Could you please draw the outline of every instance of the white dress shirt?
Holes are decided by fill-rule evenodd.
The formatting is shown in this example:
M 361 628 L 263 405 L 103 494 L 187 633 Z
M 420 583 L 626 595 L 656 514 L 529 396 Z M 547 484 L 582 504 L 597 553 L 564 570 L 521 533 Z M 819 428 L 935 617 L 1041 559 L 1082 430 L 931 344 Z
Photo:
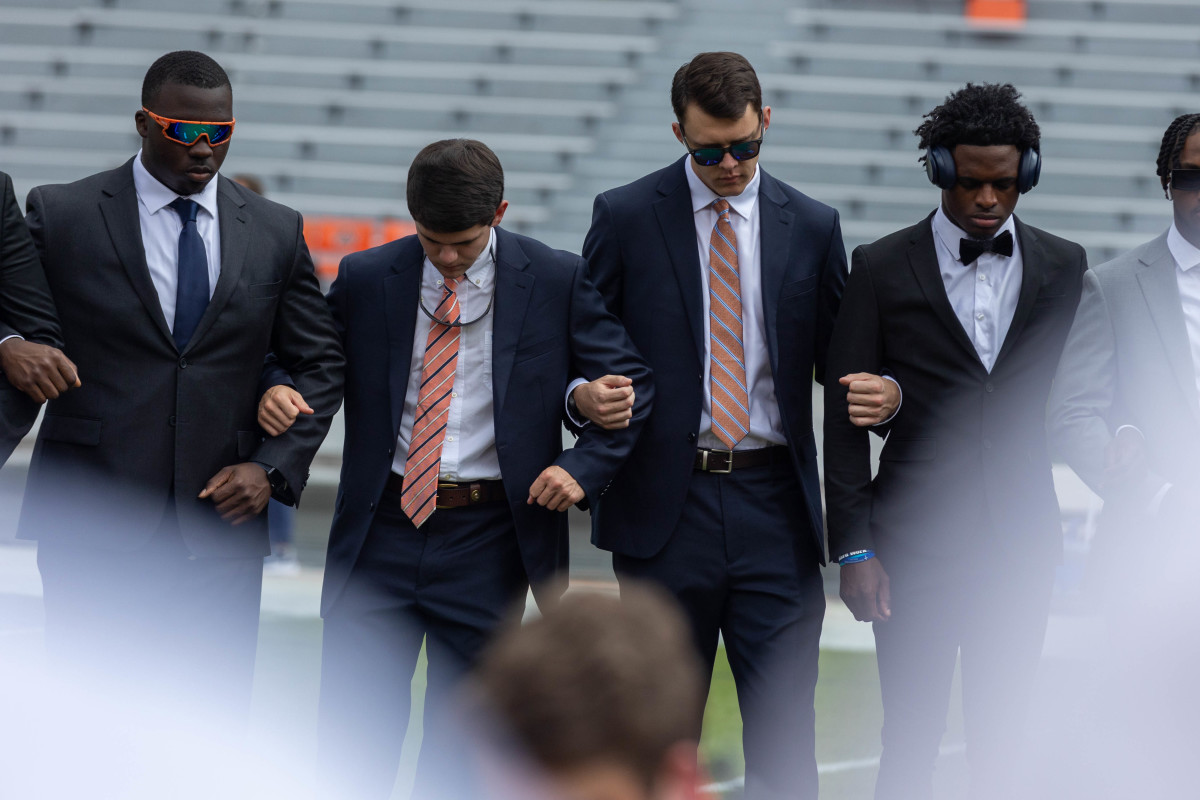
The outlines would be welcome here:
M 133 178 L 138 201 L 138 210 L 142 242 L 150 275 L 156 290 L 165 319 L 173 331 L 178 280 L 178 243 L 183 224 L 179 216 L 169 205 L 180 196 L 153 177 L 142 163 L 142 154 L 140 149 L 133 162 Z M 218 176 L 214 175 L 201 192 L 186 197 L 199 205 L 196 221 L 197 229 L 204 243 L 208 264 L 209 298 L 213 295 L 221 267 L 217 195 Z
M 461 321 L 468 324 L 460 328 L 459 347 L 439 471 L 440 479 L 456 482 L 500 479 L 495 437 L 492 362 L 494 309 L 491 305 L 496 283 L 495 232 L 492 228 L 488 245 L 465 274 L 457 289 Z M 392 468 L 397 474 L 403 474 L 409 450 L 429 331 L 433 322 L 426 313 L 418 309 L 406 395 Z M 431 313 L 440 304 L 444 291 L 444 278 L 426 257 L 423 262 L 420 301 Z
M 768 355 L 762 297 L 761 230 L 758 198 L 761 175 L 755 164 L 755 175 L 740 195 L 725 197 L 730 206 L 729 220 L 736 239 L 743 329 L 742 333 L 750 413 L 750 432 L 734 448 L 738 450 L 754 449 L 786 443 Z M 710 241 L 718 216 L 711 204 L 719 198 L 695 173 L 693 161 L 689 157 L 685 171 L 691 195 L 701 276 L 705 347 L 702 414 L 700 419 L 698 447 L 724 450 L 724 445 L 711 430 L 710 336 L 709 295 Z
M 964 265 L 959 256 L 960 239 L 971 237 L 947 217 L 943 208 L 939 206 L 932 220 L 936 252 L 942 279 L 952 307 L 964 330 L 972 342 L 983 365 L 990 373 L 1012 322 L 1021 290 L 1023 265 L 1020 247 L 1012 215 L 996 232 L 997 236 L 1006 231 L 1012 232 L 1014 244 L 1011 258 L 992 253 L 983 253 L 971 265 Z
M 1197 391 L 1200 395 L 1200 268 L 1200 249 L 1184 238 L 1173 221 L 1167 236 L 1167 245 L 1176 263 L 1176 277 L 1194 370 L 1196 374 Z

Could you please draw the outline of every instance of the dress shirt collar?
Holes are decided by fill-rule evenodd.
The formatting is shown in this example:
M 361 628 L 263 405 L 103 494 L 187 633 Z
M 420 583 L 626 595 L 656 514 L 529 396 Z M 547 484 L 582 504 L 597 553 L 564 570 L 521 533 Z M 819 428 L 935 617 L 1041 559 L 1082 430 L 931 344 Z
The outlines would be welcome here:
M 957 264 L 962 266 L 960 254 L 960 240 L 964 238 L 973 238 L 950 219 L 940 203 L 932 220 L 933 231 L 938 239 L 949 252 Z M 1018 255 L 1018 246 L 1014 218 L 1011 214 L 994 236 L 998 236 L 1005 231 L 1011 232 L 1014 240 L 1014 256 Z
M 705 184 L 695 172 L 694 160 L 688 155 L 685 170 L 690 191 L 694 214 L 709 206 L 720 197 Z M 745 219 L 750 219 L 758 198 L 760 182 L 760 173 L 756 163 L 754 176 L 740 195 L 724 197 L 729 203 L 732 211 L 738 214 Z
M 464 274 L 465 282 L 481 288 L 485 287 L 495 273 L 496 267 L 496 261 L 493 255 L 496 249 L 496 228 L 492 227 L 489 233 L 489 241 L 474 263 Z M 442 275 L 426 256 L 423 262 L 423 282 L 441 287 L 444 280 Z
M 142 163 L 142 151 L 139 150 L 133 162 L 133 173 L 135 188 L 139 200 L 151 215 L 155 214 L 182 195 L 179 195 L 152 176 Z M 215 219 L 217 215 L 217 187 L 219 176 L 215 174 L 201 192 L 185 197 L 195 202 Z
M 1200 264 L 1200 249 L 1186 239 L 1178 230 L 1173 221 L 1167 236 L 1167 245 L 1179 269 L 1186 272 Z

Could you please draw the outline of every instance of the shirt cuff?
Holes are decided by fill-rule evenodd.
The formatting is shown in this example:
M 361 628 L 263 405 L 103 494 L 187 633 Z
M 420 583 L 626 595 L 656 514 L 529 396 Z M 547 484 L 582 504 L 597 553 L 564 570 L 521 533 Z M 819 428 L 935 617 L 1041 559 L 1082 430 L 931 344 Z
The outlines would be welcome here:
M 0 344 L 2 344 L 10 339 L 19 339 L 24 341 L 24 337 L 17 334 L 11 334 L 0 339 Z
M 591 423 L 586 418 L 580 419 L 571 411 L 571 405 L 568 401 L 575 389 L 589 382 L 583 378 L 577 378 L 569 384 L 564 400 L 564 407 L 566 415 L 577 428 L 583 428 Z
M 898 414 L 902 406 L 903 398 L 903 393 L 900 384 L 892 377 L 887 375 L 883 375 L 882 378 L 895 384 L 900 395 L 900 400 L 894 413 L 887 419 L 872 426 L 872 427 L 876 427 L 888 424 L 894 420 Z
M 1132 430 L 1138 434 L 1144 441 L 1144 434 L 1140 429 L 1133 425 L 1127 424 L 1123 424 L 1117 428 L 1117 429 L 1114 433 L 1114 438 L 1122 432 L 1123 430 L 1128 429 Z

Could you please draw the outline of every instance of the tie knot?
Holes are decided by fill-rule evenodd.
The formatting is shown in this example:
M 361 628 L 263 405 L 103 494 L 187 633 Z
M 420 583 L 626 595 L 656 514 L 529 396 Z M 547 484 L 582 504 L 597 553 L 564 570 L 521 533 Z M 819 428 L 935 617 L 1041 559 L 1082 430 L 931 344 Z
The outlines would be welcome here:
M 730 203 L 724 198 L 719 198 L 712 203 L 712 206 L 719 215 L 725 215 L 730 209 Z
M 194 201 L 180 197 L 168 204 L 178 215 L 183 223 L 195 222 L 197 216 L 199 205 Z

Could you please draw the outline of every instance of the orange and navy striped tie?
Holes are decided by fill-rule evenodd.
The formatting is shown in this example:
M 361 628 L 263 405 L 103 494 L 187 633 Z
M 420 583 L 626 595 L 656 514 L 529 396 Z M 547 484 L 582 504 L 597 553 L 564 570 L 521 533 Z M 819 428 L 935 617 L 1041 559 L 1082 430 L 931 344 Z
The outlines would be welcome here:
M 710 336 L 711 416 L 713 432 L 728 449 L 732 449 L 749 431 L 749 406 L 743 340 L 743 329 L 736 238 L 729 220 L 730 205 L 721 197 L 712 204 L 718 215 L 710 240 L 709 295 Z
M 460 318 L 460 307 L 455 289 L 461 279 L 445 279 L 443 298 L 432 316 L 438 321 L 431 322 L 425 352 L 420 386 L 401 493 L 402 507 L 415 526 L 420 527 L 435 510 L 437 484 L 459 348 L 460 329 L 456 324 Z

